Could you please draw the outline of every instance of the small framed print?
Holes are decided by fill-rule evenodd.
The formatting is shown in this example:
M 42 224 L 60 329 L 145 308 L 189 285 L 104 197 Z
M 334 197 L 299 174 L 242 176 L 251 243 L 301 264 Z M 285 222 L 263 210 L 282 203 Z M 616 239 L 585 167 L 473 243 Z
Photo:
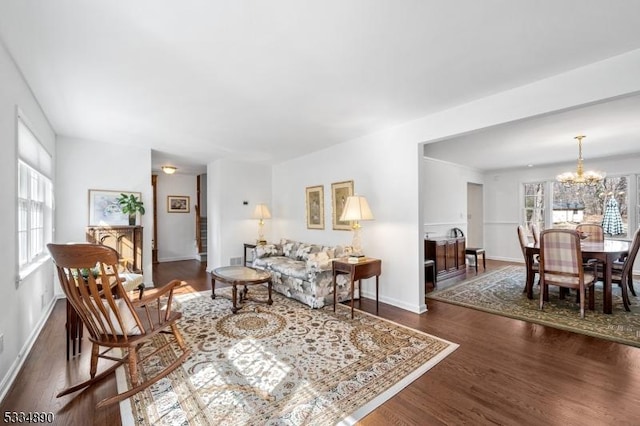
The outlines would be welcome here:
M 350 181 L 337 182 L 331 184 L 332 196 L 332 224 L 334 230 L 350 230 L 352 229 L 350 221 L 339 221 L 345 206 L 347 198 L 353 195 L 354 191 L 354 184 L 352 180 Z
M 168 195 L 167 198 L 167 211 L 170 213 L 190 213 L 190 196 L 186 196 Z
M 323 185 L 306 187 L 306 220 L 308 229 L 324 229 L 324 189 Z

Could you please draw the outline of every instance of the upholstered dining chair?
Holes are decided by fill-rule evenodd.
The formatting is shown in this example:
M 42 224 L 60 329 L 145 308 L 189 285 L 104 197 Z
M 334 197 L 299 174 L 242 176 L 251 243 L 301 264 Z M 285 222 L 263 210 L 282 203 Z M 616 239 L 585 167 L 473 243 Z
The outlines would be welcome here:
M 529 243 L 528 237 L 526 234 L 524 227 L 521 225 L 517 227 L 517 232 L 522 253 L 526 263 L 526 257 L 525 248 Z M 532 269 L 534 273 L 534 280 L 535 278 L 535 274 L 539 274 L 539 265 L 538 258 L 534 256 L 533 262 Z M 527 291 L 526 284 L 523 292 Z
M 626 311 L 630 311 L 630 301 L 627 289 L 636 297 L 636 294 L 633 285 L 633 266 L 640 248 L 640 228 L 635 231 L 629 252 L 622 262 L 615 262 L 612 266 L 612 283 L 617 283 L 621 288 L 622 295 L 624 306 Z M 603 272 L 598 271 L 599 280 L 603 278 Z
M 554 285 L 564 288 L 571 288 L 579 291 L 580 315 L 582 319 L 586 315 L 584 310 L 586 290 L 589 289 L 589 309 L 593 311 L 595 304 L 595 296 L 594 285 L 597 278 L 593 272 L 584 272 L 579 233 L 573 230 L 559 229 L 549 229 L 541 232 L 540 251 L 540 310 L 544 308 L 544 302 L 548 300 L 548 285 Z
M 97 409 L 125 399 L 155 383 L 179 366 L 190 353 L 177 327 L 177 322 L 181 317 L 181 312 L 172 311 L 173 291 L 182 281 L 175 280 L 156 290 L 145 293 L 142 297 L 130 299 L 123 285 L 123 281 L 118 272 L 118 253 L 112 248 L 96 244 L 83 243 L 79 244 L 51 244 L 47 245 L 57 269 L 59 280 L 68 302 L 76 312 L 89 333 L 92 346 L 90 364 L 90 379 L 59 392 L 57 397 L 72 393 L 92 385 L 113 372 L 127 361 L 132 388 L 97 403 Z M 141 374 L 140 367 L 146 360 L 156 358 L 156 354 L 171 346 L 174 342 L 179 350 L 172 361 L 162 368 L 154 365 L 145 374 Z M 151 342 L 159 332 L 171 337 L 159 344 L 154 341 L 152 351 L 141 358 L 139 352 L 142 346 Z M 116 362 L 96 376 L 99 358 Z M 114 353 L 113 348 L 122 350 Z

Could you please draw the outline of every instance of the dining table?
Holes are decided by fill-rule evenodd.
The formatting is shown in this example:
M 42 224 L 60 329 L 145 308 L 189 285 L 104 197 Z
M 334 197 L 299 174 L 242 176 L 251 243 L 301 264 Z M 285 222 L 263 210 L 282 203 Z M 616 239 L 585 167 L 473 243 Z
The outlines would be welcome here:
M 606 314 L 612 314 L 612 266 L 615 261 L 628 255 L 631 243 L 630 241 L 620 240 L 606 239 L 602 242 L 593 242 L 581 241 L 581 251 L 583 260 L 596 259 L 599 261 L 598 268 L 603 267 L 603 312 Z M 530 243 L 525 246 L 526 280 L 526 291 L 528 299 L 533 299 L 534 272 L 533 268 L 535 256 L 540 254 L 540 248 L 538 244 Z

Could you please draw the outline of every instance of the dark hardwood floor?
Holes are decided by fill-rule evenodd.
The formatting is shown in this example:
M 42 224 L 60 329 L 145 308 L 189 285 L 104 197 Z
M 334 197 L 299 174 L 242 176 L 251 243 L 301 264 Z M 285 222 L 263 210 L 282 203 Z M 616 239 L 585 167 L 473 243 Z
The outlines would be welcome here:
M 380 304 L 380 316 L 460 344 L 455 352 L 362 420 L 361 425 L 457 425 L 461 424 L 540 425 L 640 425 L 640 349 L 615 343 L 430 300 L 428 313 L 418 315 L 384 304 Z M 54 412 L 56 424 L 73 425 L 120 425 L 118 406 L 95 410 L 95 402 L 115 392 L 115 381 L 112 377 L 99 385 L 74 395 L 56 399 L 55 395 L 66 383 L 88 374 L 89 344 L 84 338 L 83 354 L 67 362 L 65 358 L 65 302 L 59 301 L 2 405 L 2 411 Z M 155 282 L 165 283 L 176 277 L 189 284 L 181 291 L 199 291 L 211 288 L 203 265 L 195 261 L 161 263 L 154 270 Z M 375 312 L 375 301 L 363 299 L 362 309 Z M 488 272 L 506 263 L 487 261 Z M 468 277 L 475 276 L 474 271 L 470 270 Z M 386 284 L 382 275 L 381 286 Z

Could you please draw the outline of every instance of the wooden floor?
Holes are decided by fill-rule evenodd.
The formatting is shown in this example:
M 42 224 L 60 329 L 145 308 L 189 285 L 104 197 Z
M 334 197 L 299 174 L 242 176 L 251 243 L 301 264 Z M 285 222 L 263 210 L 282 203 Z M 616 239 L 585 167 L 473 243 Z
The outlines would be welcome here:
M 380 316 L 460 344 L 454 353 L 362 420 L 361 425 L 484 425 L 640 425 L 640 349 L 430 300 L 428 313 L 418 315 L 384 304 L 380 304 Z M 67 383 L 88 372 L 89 346 L 85 338 L 82 355 L 67 362 L 65 358 L 64 303 L 59 301 L 26 361 L 25 365 L 1 406 L 1 411 L 54 412 L 56 425 L 120 425 L 119 410 L 117 406 L 99 410 L 94 409 L 95 402 L 115 392 L 115 379 L 109 378 L 100 385 L 77 394 L 56 399 L 55 394 Z M 161 263 L 154 271 L 155 282 L 165 283 L 174 278 L 185 280 L 189 285 L 185 291 L 198 291 L 211 288 L 202 264 L 195 261 Z M 361 308 L 374 312 L 375 302 L 364 299 Z M 488 271 L 505 264 L 500 262 L 487 261 Z

